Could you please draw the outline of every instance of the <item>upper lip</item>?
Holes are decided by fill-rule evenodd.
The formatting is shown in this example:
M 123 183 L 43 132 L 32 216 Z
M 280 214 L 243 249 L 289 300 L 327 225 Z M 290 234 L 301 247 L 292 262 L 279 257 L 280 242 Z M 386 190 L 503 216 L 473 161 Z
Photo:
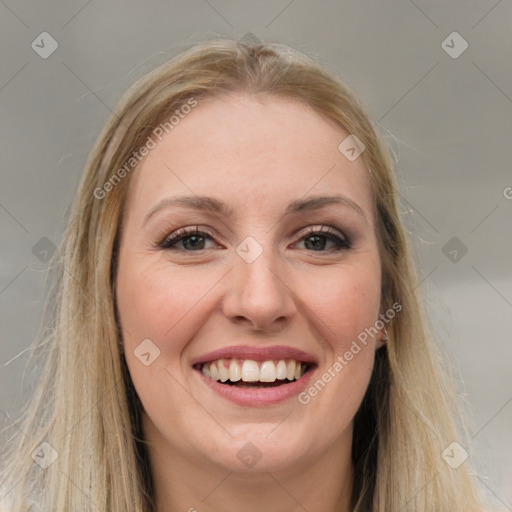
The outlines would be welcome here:
M 267 347 L 241 345 L 227 347 L 221 348 L 196 358 L 192 362 L 192 366 L 222 359 L 247 359 L 262 362 L 270 360 L 291 359 L 302 362 L 316 364 L 316 359 L 312 355 L 292 347 L 281 345 Z

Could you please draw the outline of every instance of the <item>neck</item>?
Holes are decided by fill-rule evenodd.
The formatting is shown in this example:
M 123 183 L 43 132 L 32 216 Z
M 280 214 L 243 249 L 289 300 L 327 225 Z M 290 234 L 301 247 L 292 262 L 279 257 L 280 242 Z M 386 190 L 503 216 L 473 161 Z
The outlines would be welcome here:
M 271 472 L 250 470 L 246 472 L 234 472 L 210 463 L 205 457 L 195 460 L 188 455 L 171 448 L 158 439 L 155 432 L 146 432 L 151 470 L 153 477 L 153 493 L 156 512 L 217 512 L 221 510 L 228 512 L 243 510 L 247 512 L 295 512 L 299 511 L 318 512 L 349 512 L 353 477 L 353 469 L 351 461 L 352 428 L 323 453 L 306 461 L 299 462 L 292 467 Z

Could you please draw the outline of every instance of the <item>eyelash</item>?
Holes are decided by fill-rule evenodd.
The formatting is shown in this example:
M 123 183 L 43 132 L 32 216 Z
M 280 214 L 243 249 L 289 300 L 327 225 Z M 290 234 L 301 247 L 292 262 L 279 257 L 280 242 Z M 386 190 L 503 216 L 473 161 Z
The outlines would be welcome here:
M 183 249 L 177 249 L 173 246 L 179 242 L 190 237 L 195 236 L 208 237 L 214 240 L 214 235 L 207 230 L 200 230 L 198 226 L 191 228 L 181 228 L 171 235 L 167 237 L 160 243 L 158 245 L 161 249 L 170 250 L 178 250 L 191 253 L 196 252 L 200 253 L 208 249 L 191 250 Z M 314 235 L 317 235 L 325 237 L 337 245 L 337 247 L 330 249 L 311 252 L 335 252 L 345 250 L 349 250 L 352 248 L 350 240 L 345 237 L 343 238 L 338 235 L 336 231 L 328 227 L 322 227 L 321 229 L 309 228 L 307 232 L 303 234 L 299 241 L 302 241 Z

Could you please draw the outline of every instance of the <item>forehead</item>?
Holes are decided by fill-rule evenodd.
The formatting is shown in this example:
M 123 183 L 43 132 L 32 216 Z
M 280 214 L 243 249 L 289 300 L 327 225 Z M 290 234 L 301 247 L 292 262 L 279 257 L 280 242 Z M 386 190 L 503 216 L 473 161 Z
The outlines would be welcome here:
M 154 138 L 156 145 L 139 165 L 132 177 L 128 203 L 128 214 L 144 215 L 157 201 L 173 195 L 206 195 L 219 197 L 235 210 L 243 210 L 249 213 L 267 212 L 302 196 L 341 193 L 359 204 L 370 220 L 372 208 L 369 175 L 362 158 L 350 162 L 337 148 L 349 134 L 342 128 L 301 101 L 277 96 L 256 96 L 240 93 L 231 93 L 223 96 L 201 100 L 191 112 L 183 116 L 161 140 Z

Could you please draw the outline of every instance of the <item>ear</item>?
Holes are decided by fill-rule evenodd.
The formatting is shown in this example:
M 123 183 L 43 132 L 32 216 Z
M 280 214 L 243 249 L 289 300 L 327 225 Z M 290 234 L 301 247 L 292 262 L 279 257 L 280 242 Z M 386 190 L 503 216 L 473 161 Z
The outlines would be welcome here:
M 383 327 L 379 332 L 379 334 L 377 338 L 378 343 L 378 347 L 376 348 L 379 348 L 387 343 L 388 339 L 388 335 L 386 327 Z

